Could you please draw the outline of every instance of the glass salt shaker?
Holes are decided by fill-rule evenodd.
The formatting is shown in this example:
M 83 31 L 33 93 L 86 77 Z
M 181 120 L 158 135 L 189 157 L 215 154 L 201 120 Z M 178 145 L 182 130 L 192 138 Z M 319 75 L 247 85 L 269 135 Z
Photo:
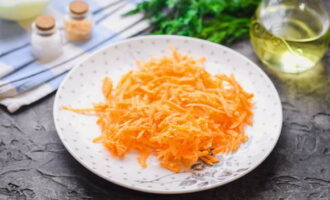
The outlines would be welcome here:
M 91 37 L 93 25 L 92 16 L 89 10 L 89 6 L 86 2 L 80 1 L 74 1 L 72 2 L 71 2 L 68 8 L 68 13 L 65 17 L 64 22 L 66 37 L 69 41 L 81 41 L 89 39 Z
M 56 27 L 56 23 L 53 17 L 49 16 L 38 16 L 32 25 L 31 46 L 32 54 L 39 60 L 43 61 L 47 61 L 52 60 L 58 57 L 62 54 L 62 40 L 60 32 L 58 31 Z

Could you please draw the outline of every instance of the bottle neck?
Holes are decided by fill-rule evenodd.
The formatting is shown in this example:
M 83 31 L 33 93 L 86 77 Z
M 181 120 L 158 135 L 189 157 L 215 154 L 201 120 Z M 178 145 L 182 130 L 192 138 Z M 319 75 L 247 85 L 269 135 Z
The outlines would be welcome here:
M 88 12 L 81 14 L 77 14 L 70 11 L 69 10 L 69 14 L 70 18 L 71 18 L 75 20 L 85 20 L 87 18 L 88 14 Z

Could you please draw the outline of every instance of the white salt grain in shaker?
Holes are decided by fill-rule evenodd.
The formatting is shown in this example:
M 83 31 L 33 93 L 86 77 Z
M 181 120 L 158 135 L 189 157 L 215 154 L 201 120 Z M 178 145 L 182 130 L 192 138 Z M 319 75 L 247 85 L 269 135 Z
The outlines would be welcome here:
M 32 26 L 32 32 L 31 39 L 32 53 L 38 60 L 43 61 L 49 61 L 54 59 L 58 57 L 62 54 L 62 40 L 60 32 L 57 30 L 54 18 L 49 16 L 38 16 Z

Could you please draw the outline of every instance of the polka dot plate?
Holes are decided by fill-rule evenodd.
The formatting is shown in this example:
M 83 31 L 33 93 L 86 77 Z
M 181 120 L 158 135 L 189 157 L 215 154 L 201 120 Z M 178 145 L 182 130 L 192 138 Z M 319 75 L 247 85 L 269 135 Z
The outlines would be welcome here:
M 271 81 L 259 67 L 243 56 L 229 48 L 203 40 L 177 36 L 143 36 L 112 44 L 96 52 L 73 68 L 62 83 L 57 93 L 54 105 L 54 118 L 57 131 L 59 136 L 66 148 L 78 162 L 97 175 L 105 179 L 121 186 L 145 192 L 169 194 L 194 192 L 208 189 L 223 185 L 241 177 L 257 167 L 270 153 L 274 147 L 279 137 L 282 124 L 282 108 L 278 93 Z M 100 130 L 96 123 L 96 117 L 81 115 L 60 109 L 62 105 L 78 108 L 90 108 L 92 102 L 102 101 L 101 87 L 102 79 L 106 76 L 110 76 L 116 85 L 122 75 L 133 69 L 135 60 L 145 60 L 152 56 L 160 56 L 168 53 L 168 45 L 173 46 L 182 52 L 197 57 L 206 57 L 207 61 L 205 65 L 206 70 L 213 74 L 217 73 L 234 74 L 244 89 L 255 94 L 254 119 L 254 125 L 245 129 L 249 138 L 248 142 L 244 143 L 236 153 L 218 156 L 222 161 L 213 166 L 207 166 L 202 163 L 196 163 L 188 171 L 176 174 L 160 167 L 158 161 L 154 156 L 148 159 L 148 168 L 142 169 L 137 162 L 135 153 L 130 153 L 122 160 L 112 157 L 108 151 L 100 144 L 91 141 L 100 134 Z

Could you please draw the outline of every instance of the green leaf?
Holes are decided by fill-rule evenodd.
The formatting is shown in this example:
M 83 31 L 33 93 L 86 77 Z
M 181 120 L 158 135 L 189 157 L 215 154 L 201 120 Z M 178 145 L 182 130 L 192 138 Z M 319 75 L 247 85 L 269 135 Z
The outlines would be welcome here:
M 169 8 L 173 7 L 177 4 L 179 0 L 166 0 L 166 4 Z

